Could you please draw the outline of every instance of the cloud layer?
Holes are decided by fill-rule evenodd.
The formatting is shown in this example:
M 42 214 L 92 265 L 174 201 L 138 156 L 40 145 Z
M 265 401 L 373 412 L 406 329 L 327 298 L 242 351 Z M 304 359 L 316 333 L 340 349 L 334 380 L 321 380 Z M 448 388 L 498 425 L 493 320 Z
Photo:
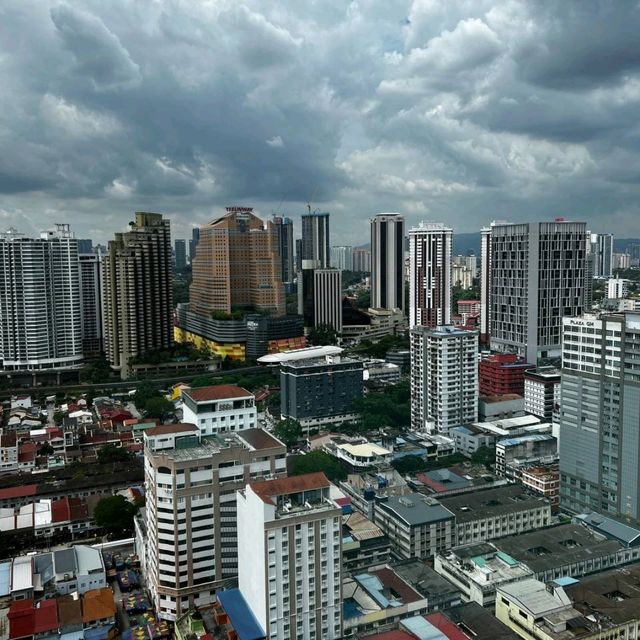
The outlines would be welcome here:
M 103 241 L 125 226 L 135 209 L 163 211 L 172 217 L 175 237 L 188 237 L 191 227 L 212 218 L 227 204 L 253 205 L 263 216 L 277 210 L 296 219 L 308 204 L 331 211 L 334 244 L 362 243 L 367 235 L 366 220 L 378 211 L 401 211 L 413 223 L 423 218 L 448 221 L 458 232 L 472 232 L 491 219 L 548 219 L 559 215 L 589 221 L 594 231 L 611 230 L 623 238 L 640 233 L 640 128 L 637 115 L 640 107 L 640 9 L 635 2 L 440 0 L 391 1 L 291 0 L 270 3 L 259 0 L 158 0 L 141 3 L 134 0 L 5 0 L 0 8 L 0 144 L 0 227 L 15 226 L 29 234 L 59 221 L 70 221 L 79 234 Z

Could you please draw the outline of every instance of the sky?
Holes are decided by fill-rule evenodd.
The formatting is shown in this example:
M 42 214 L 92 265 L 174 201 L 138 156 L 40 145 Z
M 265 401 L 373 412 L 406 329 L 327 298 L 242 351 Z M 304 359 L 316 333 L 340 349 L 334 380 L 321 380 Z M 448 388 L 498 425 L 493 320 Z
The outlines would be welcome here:
M 332 245 L 361 244 L 368 240 L 368 219 L 377 212 L 401 212 L 410 226 L 423 219 L 446 222 L 457 232 L 473 232 L 492 220 L 549 220 L 559 216 L 588 222 L 592 231 L 613 232 L 619 237 L 640 237 L 640 3 L 623 0 L 412 0 L 276 0 L 70 0 L 2 0 L 0 8 L 0 230 L 12 226 L 30 235 L 57 222 L 70 222 L 77 235 L 103 242 L 125 228 L 136 210 L 159 211 L 171 217 L 173 238 L 190 237 L 192 228 L 217 217 L 227 205 L 253 206 L 259 215 L 286 214 L 297 222 L 307 206 L 331 212 Z

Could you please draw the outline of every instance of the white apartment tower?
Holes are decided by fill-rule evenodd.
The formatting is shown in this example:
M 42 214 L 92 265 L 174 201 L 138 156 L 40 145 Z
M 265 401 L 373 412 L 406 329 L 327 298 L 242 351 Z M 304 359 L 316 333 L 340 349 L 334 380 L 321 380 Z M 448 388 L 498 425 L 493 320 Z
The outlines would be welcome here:
M 342 523 L 342 510 L 331 498 L 331 484 L 322 472 L 288 478 L 252 483 L 238 494 L 238 569 L 239 587 L 248 604 L 270 640 L 334 640 L 342 637 L 341 561 Z
M 614 238 L 613 234 L 594 234 L 591 234 L 591 252 L 594 258 L 594 277 L 601 278 L 610 278 L 613 274 L 613 242 Z
M 252 481 L 286 475 L 286 447 L 266 431 L 253 429 L 203 437 L 197 425 L 185 424 L 170 424 L 147 429 L 144 434 L 146 507 L 136 520 L 136 547 L 145 571 L 148 590 L 160 618 L 173 621 L 192 607 L 214 603 L 216 592 L 238 574 L 238 535 L 236 513 L 236 492 Z
M 490 231 L 490 257 L 488 290 L 490 315 L 489 326 L 491 350 L 516 353 L 530 363 L 536 363 L 541 359 L 555 359 L 561 356 L 562 316 L 578 316 L 583 313 L 586 291 L 587 247 L 590 237 L 584 222 L 573 222 L 558 219 L 553 222 L 522 223 L 518 224 L 493 224 Z
M 333 246 L 331 249 L 331 264 L 333 268 L 344 270 L 353 270 L 353 248 L 350 246 Z
M 415 430 L 432 434 L 448 435 L 451 428 L 477 421 L 479 388 L 478 377 L 478 332 L 459 329 L 451 326 L 442 326 L 432 329 L 425 327 L 414 327 L 410 333 L 411 367 L 411 427 Z
M 409 316 L 410 328 L 417 326 L 433 327 L 451 324 L 451 289 L 452 285 L 451 272 L 453 230 L 440 223 L 422 222 L 409 232 L 410 249 L 410 311 Z
M 42 233 L 39 239 L 27 238 L 13 229 L 0 234 L 0 370 L 17 371 L 70 368 L 79 366 L 83 360 L 80 276 L 78 257 L 78 242 L 67 224 L 57 224 L 55 228 Z
M 405 309 L 404 250 L 405 222 L 403 216 L 397 213 L 379 213 L 371 219 L 371 307 L 385 309 Z

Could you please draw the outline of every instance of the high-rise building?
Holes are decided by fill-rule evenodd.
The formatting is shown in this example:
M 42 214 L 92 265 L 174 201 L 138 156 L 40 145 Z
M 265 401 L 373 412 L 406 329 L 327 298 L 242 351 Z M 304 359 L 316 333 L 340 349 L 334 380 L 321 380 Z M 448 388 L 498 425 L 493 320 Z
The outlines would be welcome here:
M 330 259 L 330 245 L 329 212 L 310 211 L 302 215 L 302 228 L 301 257 L 302 263 L 301 267 L 303 270 L 307 269 L 328 268 L 331 266 Z
M 626 298 L 629 292 L 629 280 L 620 278 L 610 278 L 607 282 L 607 298 L 612 299 L 617 299 Z
M 191 264 L 192 263 L 196 254 L 197 248 L 200 238 L 200 228 L 195 226 L 192 230 L 192 238 L 189 247 L 190 251 L 189 256 Z
M 451 277 L 451 265 L 453 230 L 440 223 L 422 223 L 409 231 L 410 249 L 410 277 L 409 324 L 410 328 L 417 326 L 436 327 L 450 324 L 452 300 L 451 295 L 452 282 Z
M 405 230 L 404 217 L 397 213 L 381 213 L 373 217 L 370 222 L 371 228 L 371 307 L 375 308 L 404 310 L 405 306 L 404 265 L 404 238 Z
M 239 587 L 251 609 L 270 640 L 334 640 L 342 637 L 342 587 L 341 582 L 342 510 L 331 495 L 331 485 L 323 472 L 251 483 L 238 494 L 238 571 Z
M 270 312 L 274 315 L 283 315 L 285 311 L 284 287 L 282 283 L 278 233 L 275 225 L 270 221 L 264 222 L 247 207 L 227 207 L 224 215 L 201 228 L 200 239 L 192 268 L 192 283 L 190 287 L 190 311 L 208 317 L 214 312 L 230 313 L 237 310 L 257 310 Z
M 286 285 L 291 285 L 295 278 L 294 248 L 293 227 L 293 222 L 290 218 L 273 215 L 273 222 L 276 227 L 278 238 L 278 244 L 281 261 L 281 272 L 282 282 Z
M 355 248 L 352 252 L 353 271 L 367 273 L 371 273 L 371 252 L 369 249 L 361 248 Z
M 93 241 L 90 239 L 77 239 L 78 247 L 78 254 L 89 254 L 94 253 Z
M 175 266 L 177 270 L 181 270 L 185 269 L 187 263 L 186 260 L 186 241 L 183 239 L 175 239 Z
M 521 360 L 514 354 L 493 354 L 487 358 L 483 359 L 479 364 L 480 394 L 484 396 L 492 396 L 512 394 L 523 396 L 525 381 L 525 371 L 533 366 Z
M 295 240 L 295 269 L 296 273 L 300 273 L 302 269 L 302 240 L 303 239 L 299 238 Z
M 344 270 L 353 270 L 353 258 L 352 254 L 353 248 L 350 246 L 333 246 L 331 249 L 331 264 L 333 268 Z
M 579 513 L 593 511 L 629 520 L 637 526 L 640 522 L 640 484 L 638 480 L 640 465 L 640 313 L 628 312 L 613 314 L 592 315 L 563 319 L 563 341 L 561 386 L 560 439 L 561 504 L 568 510 Z
M 80 274 L 81 309 L 82 319 L 82 334 L 83 352 L 86 357 L 95 357 L 104 352 L 104 273 L 103 256 L 101 251 L 95 252 L 91 251 L 87 253 L 79 252 Z
M 525 412 L 549 421 L 553 419 L 559 409 L 560 403 L 560 386 L 561 378 L 560 371 L 554 367 L 550 366 L 529 369 L 524 376 L 524 408 Z
M 613 274 L 613 242 L 614 238 L 613 234 L 597 234 L 593 233 L 590 238 L 591 246 L 591 252 L 594 257 L 594 277 L 599 278 L 610 278 Z
M 18 371 L 69 368 L 78 367 L 83 360 L 80 280 L 77 241 L 67 224 L 57 224 L 54 229 L 44 232 L 37 239 L 25 237 L 14 229 L 0 234 L 0 369 L 7 371 Z
M 146 507 L 136 520 L 136 546 L 144 568 L 146 583 L 158 615 L 164 620 L 174 620 L 189 609 L 214 602 L 216 591 L 228 585 L 228 580 L 238 575 L 238 533 L 236 513 L 236 493 L 250 482 L 267 477 L 286 475 L 286 446 L 262 429 L 248 429 L 219 436 L 203 436 L 196 424 L 170 424 L 147 429 L 144 434 Z
M 631 255 L 628 253 L 614 253 L 612 261 L 613 263 L 613 269 L 627 269 L 631 267 Z
M 478 412 L 478 332 L 463 330 L 450 326 L 431 328 L 417 326 L 410 331 L 411 365 L 411 425 L 414 430 L 436 434 L 448 435 L 451 428 L 476 421 Z
M 170 221 L 158 213 L 136 212 L 135 221 L 130 223 L 128 231 L 115 234 L 115 239 L 110 242 L 104 261 L 105 267 L 105 342 L 107 358 L 114 369 L 119 370 L 124 380 L 129 376 L 130 359 L 151 351 L 169 348 L 173 343 L 173 315 Z
M 298 290 L 298 313 L 303 316 L 305 326 L 314 327 L 323 324 L 331 325 L 338 334 L 342 331 L 342 272 L 337 269 L 327 268 L 329 269 L 306 269 L 301 272 Z
M 585 284 L 586 254 L 589 235 L 584 222 L 572 222 L 558 219 L 552 222 L 509 224 L 494 224 L 490 230 L 491 255 L 489 291 L 491 350 L 516 353 L 534 365 L 541 359 L 553 359 L 561 357 L 562 316 L 578 316 L 583 313 L 585 298 Z
M 481 305 L 480 328 L 480 340 L 488 343 L 491 331 L 490 327 L 491 321 L 491 305 L 490 301 L 491 289 L 491 272 L 492 258 L 491 251 L 492 247 L 491 242 L 491 236 L 492 228 L 497 225 L 505 225 L 510 223 L 504 221 L 493 221 L 489 227 L 482 227 L 481 232 L 480 280 L 480 299 Z

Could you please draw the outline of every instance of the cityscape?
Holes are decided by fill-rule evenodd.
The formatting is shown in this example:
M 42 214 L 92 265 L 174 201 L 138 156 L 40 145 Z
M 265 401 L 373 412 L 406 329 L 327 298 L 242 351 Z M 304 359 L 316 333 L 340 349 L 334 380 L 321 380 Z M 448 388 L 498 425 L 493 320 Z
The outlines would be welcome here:
M 640 218 L 637 183 L 637 58 L 638 9 L 603 1 L 543 7 L 522 1 L 457 2 L 314 3 L 266 8 L 251 1 L 109 3 L 10 0 L 0 11 L 0 69 L 6 70 L 7 111 L 0 114 L 4 159 L 0 165 L 0 640 L 634 640 L 640 637 Z

